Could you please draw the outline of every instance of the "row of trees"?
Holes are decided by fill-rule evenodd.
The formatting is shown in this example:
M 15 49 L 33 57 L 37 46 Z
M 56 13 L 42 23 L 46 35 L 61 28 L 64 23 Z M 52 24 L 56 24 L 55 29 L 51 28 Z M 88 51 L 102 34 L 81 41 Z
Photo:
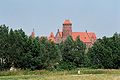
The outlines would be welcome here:
M 42 38 L 36 37 L 33 40 L 33 38 L 26 35 L 24 31 L 22 29 L 18 30 L 14 30 L 10 29 L 4 25 L 1 25 L 0 28 L 0 69 L 3 70 L 9 69 L 12 66 L 23 69 L 33 69 L 31 70 L 38 69 L 71 69 L 80 67 L 84 67 L 103 68 L 119 68 L 120 66 L 120 35 L 116 33 L 113 37 L 108 38 L 106 37 L 101 38 L 103 39 L 98 39 L 95 43 L 93 47 L 89 49 L 90 50 L 86 53 L 85 54 L 86 48 L 86 47 L 84 43 L 80 41 L 79 37 L 78 37 L 75 42 L 70 35 L 66 40 L 66 41 L 59 44 L 55 44 L 55 43 L 48 40 L 47 39 L 46 37 L 40 37 Z
M 8 26 L 7 28 L 5 25 L 1 25 L 0 28 L 0 58 L 1 62 L 0 65 L 0 69 L 8 69 L 12 66 L 17 67 L 15 68 L 32 69 L 40 69 L 47 68 L 53 66 L 58 62 L 59 62 L 61 58 L 61 54 L 59 49 L 57 45 L 54 43 L 47 40 L 48 39 L 43 37 L 39 39 L 37 36 L 35 39 L 34 39 L 30 37 L 26 36 L 22 29 L 18 30 L 14 30 L 13 32 L 12 28 L 9 32 Z
M 91 66 L 95 68 L 113 68 L 117 69 L 120 68 L 120 34 L 115 33 L 112 37 L 106 38 L 108 37 L 103 37 L 102 39 L 98 39 L 92 48 L 90 48 L 89 52 L 87 54 L 88 57 L 90 61 L 89 63 L 91 64 L 88 66 Z

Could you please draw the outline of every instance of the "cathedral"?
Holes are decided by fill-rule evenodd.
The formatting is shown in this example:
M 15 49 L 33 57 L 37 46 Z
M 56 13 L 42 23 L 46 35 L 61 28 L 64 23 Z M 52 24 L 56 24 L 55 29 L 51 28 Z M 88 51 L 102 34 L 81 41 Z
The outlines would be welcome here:
M 91 47 L 94 43 L 96 40 L 96 34 L 94 32 L 90 32 L 84 31 L 86 32 L 73 32 L 72 29 L 72 22 L 69 20 L 65 20 L 63 23 L 62 31 L 59 31 L 59 28 L 56 34 L 55 36 L 53 32 L 51 32 L 49 37 L 47 38 L 50 40 L 56 43 L 59 43 L 66 40 L 67 37 L 70 36 L 74 39 L 72 40 L 76 40 L 77 37 L 79 37 L 81 41 L 85 44 L 86 44 L 87 47 Z

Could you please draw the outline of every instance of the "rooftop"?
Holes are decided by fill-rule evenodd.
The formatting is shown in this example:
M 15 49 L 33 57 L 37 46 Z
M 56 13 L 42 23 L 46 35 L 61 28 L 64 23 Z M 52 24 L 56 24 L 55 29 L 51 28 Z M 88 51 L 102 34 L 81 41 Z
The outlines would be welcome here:
M 69 20 L 65 20 L 63 23 L 64 25 L 67 24 L 71 24 L 73 23 Z

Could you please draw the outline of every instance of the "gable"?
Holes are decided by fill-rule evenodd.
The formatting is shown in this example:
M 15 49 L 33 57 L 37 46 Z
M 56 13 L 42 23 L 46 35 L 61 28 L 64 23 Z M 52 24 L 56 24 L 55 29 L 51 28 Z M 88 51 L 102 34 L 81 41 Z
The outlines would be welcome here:
M 48 39 L 49 40 L 55 42 L 55 40 L 53 32 L 52 31 Z
M 62 38 L 61 32 L 57 32 L 56 36 L 54 37 L 57 38 Z

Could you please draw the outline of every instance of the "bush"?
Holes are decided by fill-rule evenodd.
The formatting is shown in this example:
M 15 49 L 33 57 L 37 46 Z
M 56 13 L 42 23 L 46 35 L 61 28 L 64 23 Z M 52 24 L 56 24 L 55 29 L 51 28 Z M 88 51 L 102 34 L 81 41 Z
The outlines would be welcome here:
M 76 69 L 77 68 L 74 63 L 70 62 L 66 62 L 62 61 L 59 63 L 60 64 L 56 66 L 56 69 L 59 70 L 69 70 Z

